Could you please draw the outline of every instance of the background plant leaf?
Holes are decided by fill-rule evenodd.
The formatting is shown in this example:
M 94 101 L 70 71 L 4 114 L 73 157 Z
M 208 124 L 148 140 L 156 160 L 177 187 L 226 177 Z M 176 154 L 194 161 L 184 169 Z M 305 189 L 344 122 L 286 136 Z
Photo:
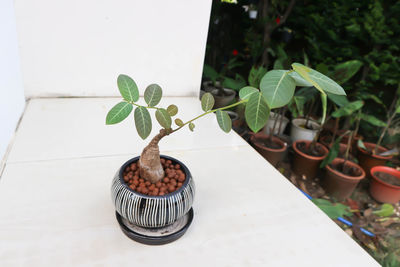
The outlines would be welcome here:
M 338 156 L 340 149 L 340 142 L 342 138 L 343 137 L 338 137 L 335 141 L 332 146 L 329 150 L 329 152 L 327 156 L 321 163 L 320 166 L 320 168 L 324 168 L 324 167 L 332 162 Z
M 289 103 L 294 94 L 294 92 L 296 85 L 294 79 L 288 75 L 288 71 L 282 70 L 271 70 L 265 74 L 261 80 L 260 85 L 260 90 L 266 101 L 270 109 L 282 107 Z
M 360 118 L 365 121 L 366 121 L 371 124 L 378 127 L 385 127 L 386 125 L 386 123 L 372 115 L 370 115 L 362 113 L 361 115 L 360 113 Z
M 332 113 L 332 117 L 337 118 L 339 117 L 348 116 L 352 114 L 356 111 L 362 108 L 364 104 L 364 101 L 360 100 L 356 100 L 358 101 L 349 102 L 345 105 L 338 109 Z
M 324 199 L 313 198 L 315 199 L 312 199 L 312 202 L 320 208 L 324 213 L 328 215 L 329 218 L 334 219 L 345 216 L 352 216 L 352 213 L 348 210 L 350 210 L 348 206 L 345 205 L 340 203 L 333 204 L 329 201 Z
M 131 112 L 133 108 L 132 104 L 125 102 L 121 102 L 117 104 L 108 112 L 108 113 L 106 117 L 106 123 L 107 125 L 114 124 L 118 123 L 125 119 Z
M 392 205 L 388 203 L 384 203 L 380 208 L 379 210 L 373 211 L 373 215 L 374 214 L 381 217 L 386 217 L 390 216 L 394 213 L 394 209 L 393 205 Z
M 352 60 L 336 65 L 333 72 L 331 77 L 339 84 L 343 84 L 344 83 L 354 76 L 359 70 L 363 64 L 361 61 L 357 60 Z
M 120 74 L 117 79 L 117 83 L 121 96 L 126 100 L 130 102 L 134 102 L 138 101 L 139 97 L 139 93 L 138 88 L 136 84 L 133 79 L 126 75 L 122 74 Z
M 204 64 L 203 71 L 203 75 L 207 78 L 208 78 L 214 82 L 212 83 L 215 83 L 219 76 L 219 75 L 215 69 L 210 66 L 206 64 Z

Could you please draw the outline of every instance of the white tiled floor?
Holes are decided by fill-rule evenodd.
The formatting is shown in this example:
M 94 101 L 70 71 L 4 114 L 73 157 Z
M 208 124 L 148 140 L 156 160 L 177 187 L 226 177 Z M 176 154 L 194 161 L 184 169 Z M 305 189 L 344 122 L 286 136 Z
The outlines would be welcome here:
M 34 100 L 30 102 L 0 181 L 0 266 L 188 266 L 283 266 L 379 266 L 371 257 L 238 136 L 233 133 L 227 135 L 218 129 L 214 118 L 204 118 L 197 123 L 195 133 L 181 133 L 164 140 L 161 146 L 162 153 L 178 158 L 188 166 L 196 182 L 195 218 L 187 233 L 180 239 L 168 245 L 152 247 L 133 242 L 124 236 L 118 227 L 110 197 L 110 185 L 112 177 L 119 167 L 132 156 L 137 155 L 145 144 L 135 135 L 132 122 L 114 126 L 104 126 L 104 118 L 107 111 L 118 99 L 50 99 Z M 184 118 L 200 113 L 200 109 L 193 109 L 190 105 L 200 105 L 195 98 L 169 100 L 190 111 Z

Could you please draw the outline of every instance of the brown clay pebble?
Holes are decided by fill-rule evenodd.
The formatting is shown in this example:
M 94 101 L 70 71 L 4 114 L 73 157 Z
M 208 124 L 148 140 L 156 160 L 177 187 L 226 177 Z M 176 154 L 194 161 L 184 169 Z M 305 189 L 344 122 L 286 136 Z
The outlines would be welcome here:
M 171 160 L 167 160 L 166 163 L 170 165 L 171 163 L 172 165 L 172 161 Z
M 168 175 L 168 178 L 174 178 L 175 174 L 175 173 L 170 172 Z
M 140 177 L 139 182 L 144 183 L 144 179 L 142 177 L 141 179 Z
M 152 191 L 155 189 L 155 184 L 151 184 L 149 187 L 149 190 Z
M 178 182 L 177 185 L 178 188 L 182 186 L 183 184 L 184 183 Z
M 149 190 L 147 188 L 143 188 L 142 191 L 143 194 L 148 194 Z
M 150 186 L 151 184 L 151 182 L 147 181 L 145 183 L 146 186 Z
M 176 164 L 175 167 L 176 170 L 180 169 L 180 165 L 178 164 Z
M 127 182 L 129 181 L 129 178 L 126 176 L 124 176 L 124 181 Z
M 139 181 L 137 180 L 133 180 L 132 184 L 133 183 L 136 187 L 137 186 L 139 185 Z
M 162 184 L 160 181 L 156 183 L 156 187 L 159 188 L 163 185 Z
M 169 185 L 168 190 L 170 192 L 176 191 L 175 190 L 175 186 L 171 185 Z
M 153 192 L 156 196 L 157 194 L 158 196 L 159 190 L 158 188 L 154 188 L 153 191 Z
M 171 185 L 176 186 L 177 182 L 175 179 L 171 179 L 170 184 Z
M 160 192 L 159 195 L 160 196 L 164 196 L 166 194 L 164 192 Z
M 185 177 L 181 175 L 182 176 L 180 176 L 176 179 L 180 182 L 183 182 L 185 179 Z
M 146 187 L 144 182 L 141 182 L 139 185 L 139 187 L 145 188 Z
M 165 159 L 161 158 L 160 160 L 161 164 L 165 164 Z
M 170 182 L 169 181 L 169 178 L 166 177 L 162 180 L 166 183 Z

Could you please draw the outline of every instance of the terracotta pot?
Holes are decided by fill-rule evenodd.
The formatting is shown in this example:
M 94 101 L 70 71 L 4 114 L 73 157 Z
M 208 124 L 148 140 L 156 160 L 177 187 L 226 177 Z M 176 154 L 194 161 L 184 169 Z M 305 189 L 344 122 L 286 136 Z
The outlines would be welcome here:
M 363 136 L 362 136 L 358 134 L 352 139 L 351 144 L 351 151 L 355 156 L 357 152 L 357 148 L 358 140 L 363 140 Z M 343 136 L 340 142 L 347 145 L 349 139 L 349 135 L 344 135 L 346 136 Z M 345 130 L 339 130 L 337 135 L 339 136 L 345 133 Z
M 280 146 L 280 148 L 270 148 L 256 141 L 266 142 L 265 141 L 269 138 L 271 138 L 269 136 L 264 134 L 265 133 L 258 133 L 251 136 L 250 141 L 258 152 L 267 160 L 274 166 L 279 162 L 283 160 L 285 153 L 287 149 L 287 144 L 278 138 L 274 136 L 272 137 L 272 141 Z
M 326 191 L 332 196 L 339 200 L 343 200 L 347 198 L 351 195 L 361 179 L 365 178 L 365 173 L 363 169 L 358 165 L 350 161 L 346 161 L 345 165 L 356 169 L 357 175 L 355 176 L 350 176 L 342 173 L 333 168 L 329 165 L 326 166 L 326 173 L 325 178 L 323 182 L 323 186 Z M 336 167 L 339 164 L 344 162 L 345 160 L 341 158 L 335 158 L 331 164 Z
M 383 156 L 373 155 L 369 153 L 365 150 L 359 147 L 357 147 L 358 149 L 358 153 L 357 157 L 359 161 L 359 165 L 363 168 L 368 177 L 369 175 L 370 177 L 370 172 L 373 167 L 378 166 L 384 166 L 386 162 L 392 158 L 392 156 Z M 365 147 L 369 150 L 373 150 L 376 146 L 376 144 L 372 143 L 364 142 Z M 379 146 L 378 150 L 378 154 L 387 151 L 387 149 L 383 147 Z
M 400 171 L 396 170 L 396 169 L 385 166 L 376 166 L 371 169 L 371 174 L 372 178 L 369 190 L 372 197 L 376 200 L 383 203 L 390 203 L 394 204 L 400 202 L 400 186 L 392 185 L 388 183 L 383 181 L 376 176 L 375 173 L 382 172 L 390 174 L 396 177 L 400 180 Z
M 306 147 L 308 148 L 312 141 L 306 140 L 298 140 L 293 143 L 293 148 L 295 153 L 294 156 L 293 164 L 292 168 L 295 173 L 300 176 L 304 175 L 308 178 L 314 178 L 316 175 L 320 164 L 327 155 L 329 151 L 326 147 L 319 143 L 316 143 L 317 148 L 323 151 L 324 155 L 318 157 L 309 155 L 304 153 L 297 148 L 298 144 L 302 143 L 306 143 Z

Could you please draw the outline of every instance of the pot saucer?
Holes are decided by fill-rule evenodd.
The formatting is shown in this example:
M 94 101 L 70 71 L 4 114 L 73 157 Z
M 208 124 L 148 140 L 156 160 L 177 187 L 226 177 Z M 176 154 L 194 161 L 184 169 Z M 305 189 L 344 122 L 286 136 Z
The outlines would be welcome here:
M 194 216 L 193 208 L 191 208 L 185 215 L 176 221 L 172 224 L 164 227 L 158 228 L 146 228 L 135 225 L 131 223 L 124 218 L 116 211 L 116 217 L 121 229 L 124 233 L 127 236 L 131 239 L 138 242 L 149 245 L 161 245 L 169 243 L 174 241 L 180 238 L 187 230 L 191 224 Z

